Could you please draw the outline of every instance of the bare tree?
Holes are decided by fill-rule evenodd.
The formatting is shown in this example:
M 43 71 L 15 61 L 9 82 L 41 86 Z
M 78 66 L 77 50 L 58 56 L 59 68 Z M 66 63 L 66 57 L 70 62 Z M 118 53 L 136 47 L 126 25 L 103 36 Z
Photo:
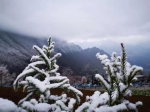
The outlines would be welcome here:
M 64 76 L 68 76 L 73 74 L 73 70 L 71 68 L 67 67 L 63 69 L 62 72 L 63 77 Z
M 14 74 L 16 73 L 10 74 L 7 68 L 7 66 L 3 65 L 1 65 L 0 68 L 0 86 L 4 86 L 7 85 L 11 86 L 16 77 L 16 74 Z
M 87 79 L 84 75 L 81 80 L 81 84 L 83 84 L 87 83 Z

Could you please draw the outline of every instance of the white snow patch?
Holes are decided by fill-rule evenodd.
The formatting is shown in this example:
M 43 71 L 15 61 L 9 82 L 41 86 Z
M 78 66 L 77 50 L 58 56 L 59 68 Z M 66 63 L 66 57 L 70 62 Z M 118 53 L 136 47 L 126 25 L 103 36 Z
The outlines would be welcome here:
M 40 103 L 34 106 L 34 111 L 39 112 L 49 112 L 50 109 L 51 111 L 51 105 L 50 105 L 46 103 Z
M 6 99 L 0 98 L 0 112 L 18 112 L 19 111 L 17 106 L 16 106 L 14 102 L 11 101 Z

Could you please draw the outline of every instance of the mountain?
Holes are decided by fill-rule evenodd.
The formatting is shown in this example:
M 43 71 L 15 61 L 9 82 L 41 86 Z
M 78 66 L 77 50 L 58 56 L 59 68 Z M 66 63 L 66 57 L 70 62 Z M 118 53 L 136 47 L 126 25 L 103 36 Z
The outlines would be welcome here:
M 95 47 L 86 49 L 83 50 L 81 47 L 72 43 L 68 43 L 65 41 L 61 39 L 56 38 L 52 38 L 55 43 L 55 45 L 54 54 L 58 52 L 62 53 L 62 55 L 58 60 L 58 64 L 61 68 L 68 67 L 72 69 L 76 74 L 82 74 L 84 75 L 82 71 L 84 70 L 87 65 L 90 66 L 90 69 L 96 69 L 101 73 L 105 73 L 103 69 L 103 67 L 100 63 L 100 61 L 96 58 L 95 54 L 99 52 L 102 54 L 106 54 L 110 57 L 109 53 L 111 54 L 114 50 L 119 55 L 120 55 L 121 49 L 120 44 L 113 42 L 103 42 L 101 46 L 100 45 L 100 49 Z M 43 45 L 47 45 L 47 39 L 45 38 L 37 38 L 9 32 L 4 31 L 0 31 L 0 65 L 4 64 L 8 66 L 8 69 L 12 72 L 20 73 L 30 62 L 30 60 L 31 56 L 37 54 L 35 50 L 32 49 L 32 46 L 35 45 L 42 47 Z M 149 56 L 150 52 L 150 48 L 149 44 L 141 45 L 129 45 L 125 44 L 125 46 L 127 53 L 128 60 L 131 64 L 132 65 L 137 65 L 143 67 L 146 74 L 149 73 L 150 67 L 150 58 Z M 107 51 L 108 53 L 104 52 Z M 100 50 L 103 49 L 105 50 Z
M 20 73 L 30 62 L 30 60 L 31 56 L 36 54 L 36 51 L 32 49 L 32 46 L 35 45 L 42 47 L 43 45 L 47 45 L 46 39 L 44 38 L 36 38 L 19 34 L 15 33 L 8 32 L 4 31 L 0 31 L 0 64 L 2 64 L 7 65 L 9 70 L 12 72 Z M 102 54 L 107 54 L 106 52 L 97 48 L 92 48 L 83 50 L 81 47 L 72 43 L 68 43 L 65 41 L 61 39 L 56 38 L 52 38 L 55 43 L 54 54 L 58 52 L 62 53 L 62 55 L 58 60 L 58 64 L 60 67 L 61 68 L 68 67 L 72 69 L 76 74 L 81 74 L 81 72 L 87 64 L 90 64 L 91 68 L 92 69 L 96 69 L 99 71 L 103 71 L 103 68 L 99 60 L 95 56 L 97 52 L 100 52 Z
M 29 63 L 31 56 L 31 55 L 35 54 L 35 51 L 31 49 L 33 45 L 37 45 L 42 46 L 44 42 L 44 40 L 40 39 L 31 38 L 26 36 L 24 36 L 17 34 L 11 33 L 0 31 L 0 64 L 2 64 L 7 65 L 10 70 L 19 73 L 17 72 L 21 72 L 27 64 L 28 63 Z
M 58 64 L 64 67 L 72 67 L 70 68 L 82 75 L 84 75 L 84 73 L 80 73 L 84 71 L 86 66 L 88 65 L 89 67 L 88 69 L 96 70 L 97 68 L 98 72 L 103 73 L 104 73 L 103 67 L 99 60 L 96 57 L 96 53 L 100 52 L 102 54 L 107 54 L 109 56 L 107 53 L 102 50 L 99 49 L 95 47 L 92 48 L 83 50 L 79 52 L 78 52 L 62 53 L 62 58 L 58 59 Z M 88 70 L 87 70 L 85 71 L 90 71 Z

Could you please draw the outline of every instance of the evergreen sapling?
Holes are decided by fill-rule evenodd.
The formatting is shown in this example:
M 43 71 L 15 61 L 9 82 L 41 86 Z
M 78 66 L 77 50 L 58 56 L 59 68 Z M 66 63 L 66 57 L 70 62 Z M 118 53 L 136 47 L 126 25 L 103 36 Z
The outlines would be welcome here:
M 67 77 L 61 76 L 60 77 L 60 73 L 57 72 L 59 68 L 60 67 L 56 64 L 57 58 L 61 56 L 61 55 L 62 54 L 58 53 L 53 56 L 52 57 L 52 53 L 54 50 L 54 41 L 53 43 L 50 37 L 48 40 L 48 46 L 46 46 L 44 45 L 42 49 L 35 45 L 33 47 L 38 53 L 38 55 L 34 56 L 32 56 L 31 61 L 31 63 L 24 69 L 22 73 L 18 75 L 18 76 L 14 82 L 13 86 L 16 91 L 21 86 L 23 87 L 23 91 L 27 91 L 28 93 L 28 95 L 26 97 L 19 101 L 18 105 L 23 109 L 27 111 L 46 112 L 52 111 L 54 112 L 58 112 L 62 111 L 66 112 L 72 112 L 75 104 L 80 102 L 80 96 L 82 96 L 82 93 L 78 90 L 74 88 L 69 84 L 69 80 Z M 50 90 L 55 88 L 58 88 L 63 90 L 64 92 L 60 96 L 56 95 L 51 95 Z M 76 99 L 68 97 L 67 96 L 65 93 L 66 92 L 70 92 L 69 91 L 72 93 L 75 98 Z M 49 101 L 52 100 L 56 103 L 50 104 L 48 104 L 48 100 Z M 35 95 L 40 97 L 37 100 L 35 97 Z
M 125 99 L 127 98 L 126 97 L 133 95 L 132 94 L 131 90 L 128 88 L 132 86 L 132 81 L 135 80 L 135 76 L 138 75 L 136 74 L 143 70 L 143 68 L 138 66 L 131 66 L 129 62 L 127 62 L 127 58 L 124 46 L 125 45 L 121 44 L 122 51 L 122 55 L 121 56 L 117 56 L 115 52 L 112 53 L 111 60 L 110 58 L 109 60 L 107 55 L 100 55 L 100 53 L 97 53 L 96 56 L 101 62 L 104 66 L 104 68 L 106 72 L 108 75 L 108 81 L 105 80 L 100 74 L 96 74 L 95 76 L 99 81 L 102 85 L 106 91 L 107 92 L 102 93 L 102 95 L 99 91 L 93 92 L 95 93 L 91 96 L 87 96 L 86 98 L 86 102 L 85 102 L 75 111 L 78 112 L 83 112 L 81 111 L 90 112 L 118 112 L 126 110 L 138 111 L 137 107 L 143 104 L 139 101 L 134 104 Z

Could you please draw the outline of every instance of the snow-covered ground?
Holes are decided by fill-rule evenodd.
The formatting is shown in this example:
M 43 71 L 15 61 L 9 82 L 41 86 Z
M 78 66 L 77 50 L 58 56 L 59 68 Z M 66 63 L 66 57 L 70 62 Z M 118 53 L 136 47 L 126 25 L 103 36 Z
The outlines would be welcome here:
M 0 112 L 18 112 L 19 110 L 17 106 L 14 102 L 11 101 L 6 99 L 0 98 Z

